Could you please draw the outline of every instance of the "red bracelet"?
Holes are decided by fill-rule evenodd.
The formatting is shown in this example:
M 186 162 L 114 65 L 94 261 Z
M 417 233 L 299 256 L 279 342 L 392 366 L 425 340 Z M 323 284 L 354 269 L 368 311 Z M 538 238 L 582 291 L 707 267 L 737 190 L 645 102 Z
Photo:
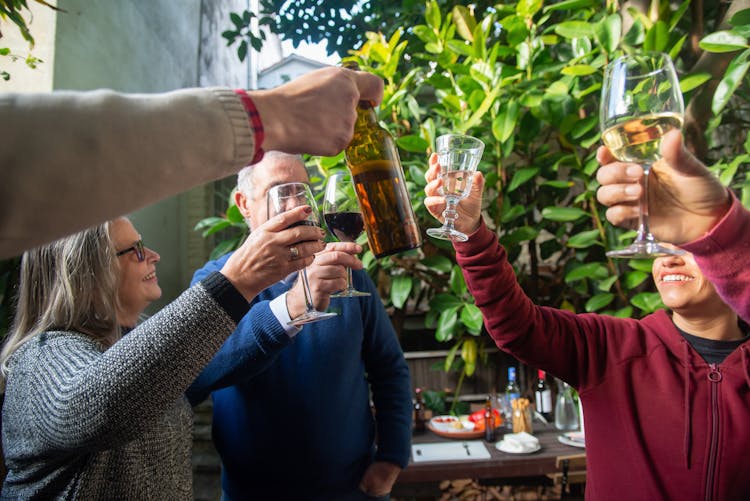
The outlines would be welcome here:
M 250 164 L 258 163 L 263 158 L 264 152 L 262 145 L 264 138 L 264 130 L 260 116 L 253 101 L 244 89 L 236 89 L 235 93 L 239 96 L 243 106 L 249 118 L 251 128 L 253 128 L 255 144 L 255 154 Z

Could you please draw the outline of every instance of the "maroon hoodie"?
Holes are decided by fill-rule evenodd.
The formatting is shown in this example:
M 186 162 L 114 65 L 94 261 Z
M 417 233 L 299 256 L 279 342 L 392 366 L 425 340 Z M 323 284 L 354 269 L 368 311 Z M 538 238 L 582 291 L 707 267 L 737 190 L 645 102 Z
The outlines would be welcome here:
M 485 325 L 498 347 L 529 365 L 543 369 L 575 386 L 581 396 L 586 424 L 586 448 L 588 469 L 586 498 L 597 500 L 750 500 L 750 341 L 744 343 L 718 365 L 709 365 L 681 336 L 664 310 L 638 320 L 594 314 L 578 314 L 533 304 L 518 285 L 512 268 L 494 233 L 482 225 L 467 242 L 454 244 L 469 287 L 483 313 Z M 748 254 L 750 215 L 735 199 L 732 209 L 709 235 L 684 247 L 696 254 L 696 260 L 724 298 L 747 319 L 750 302 L 750 261 Z

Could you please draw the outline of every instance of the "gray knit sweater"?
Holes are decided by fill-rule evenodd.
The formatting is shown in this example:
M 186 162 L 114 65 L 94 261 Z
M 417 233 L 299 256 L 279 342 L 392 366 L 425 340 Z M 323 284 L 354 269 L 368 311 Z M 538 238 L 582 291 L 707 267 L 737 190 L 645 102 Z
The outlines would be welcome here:
M 237 325 L 201 284 L 197 284 L 161 311 L 106 350 L 86 336 L 73 332 L 45 332 L 29 340 L 11 357 L 3 413 L 2 441 L 9 472 L 2 490 L 2 499 L 157 499 L 192 499 L 191 445 L 192 441 L 192 412 L 182 394 Z

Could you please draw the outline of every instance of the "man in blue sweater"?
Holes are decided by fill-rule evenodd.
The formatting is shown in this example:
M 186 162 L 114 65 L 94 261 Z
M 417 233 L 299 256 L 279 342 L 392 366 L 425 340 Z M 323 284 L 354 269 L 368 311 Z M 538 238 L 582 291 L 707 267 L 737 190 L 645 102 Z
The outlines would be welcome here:
M 297 328 L 286 324 L 304 310 L 304 298 L 300 282 L 295 274 L 263 291 L 253 302 L 248 314 L 187 392 L 192 405 L 213 394 L 213 438 L 223 463 L 222 480 L 225 501 L 248 499 L 310 499 L 331 500 L 386 499 L 400 470 L 409 462 L 412 411 L 409 372 L 397 338 L 376 289 L 355 254 L 362 250 L 357 244 L 340 242 L 328 244 L 307 270 L 316 309 L 331 307 L 339 316 Z M 240 172 L 235 201 L 251 229 L 267 220 L 266 193 L 272 186 L 289 182 L 309 182 L 307 171 L 300 157 L 269 151 L 261 162 Z M 330 294 L 345 287 L 347 266 L 352 266 L 354 285 L 372 296 L 360 298 L 329 298 Z M 221 268 L 229 255 L 209 262 L 194 274 L 193 283 Z M 370 408 L 370 390 L 376 413 Z

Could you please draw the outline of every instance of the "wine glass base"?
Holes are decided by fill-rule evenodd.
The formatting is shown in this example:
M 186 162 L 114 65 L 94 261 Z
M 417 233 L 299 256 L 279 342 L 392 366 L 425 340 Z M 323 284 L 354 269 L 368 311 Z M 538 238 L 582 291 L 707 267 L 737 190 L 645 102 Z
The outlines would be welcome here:
M 438 228 L 430 228 L 425 231 L 429 236 L 445 240 L 450 240 L 455 241 L 464 242 L 468 240 L 468 236 L 463 233 L 453 229 L 445 227 Z
M 651 241 L 636 241 L 626 248 L 618 249 L 606 252 L 607 257 L 616 258 L 647 259 L 672 255 L 683 255 L 685 251 L 675 248 L 666 247 L 657 242 Z
M 368 297 L 372 295 L 368 292 L 359 291 L 353 288 L 349 288 L 334 294 L 331 294 L 330 297 L 348 298 L 359 297 Z
M 293 319 L 289 323 L 289 325 L 300 326 L 306 324 L 315 322 L 327 319 L 334 317 L 338 315 L 337 313 L 329 312 L 322 312 L 315 310 L 310 310 L 312 311 L 307 311 L 301 315 Z

